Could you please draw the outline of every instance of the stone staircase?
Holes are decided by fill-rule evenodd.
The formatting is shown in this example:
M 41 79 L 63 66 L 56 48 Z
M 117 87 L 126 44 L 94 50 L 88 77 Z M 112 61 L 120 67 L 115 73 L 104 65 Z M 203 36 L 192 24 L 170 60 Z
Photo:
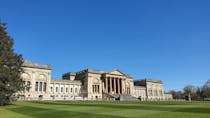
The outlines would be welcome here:
M 103 100 L 115 100 L 115 97 L 109 94 L 104 92 L 102 95 L 103 96 Z
M 110 96 L 112 96 L 116 99 L 114 100 L 127 101 L 138 101 L 138 99 L 128 94 L 113 94 Z

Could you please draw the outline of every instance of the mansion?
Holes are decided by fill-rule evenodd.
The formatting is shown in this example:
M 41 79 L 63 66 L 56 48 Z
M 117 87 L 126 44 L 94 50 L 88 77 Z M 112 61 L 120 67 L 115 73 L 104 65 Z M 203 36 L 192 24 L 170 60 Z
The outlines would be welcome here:
M 130 100 L 155 101 L 172 100 L 172 94 L 165 94 L 162 81 L 158 80 L 147 79 L 137 80 L 133 80 L 132 76 L 124 73 L 119 70 L 114 70 L 109 72 L 97 70 L 90 69 L 86 69 L 75 73 L 73 72 L 68 72 L 63 74 L 61 79 L 51 79 L 51 75 L 52 67 L 48 65 L 43 65 L 35 63 L 29 62 L 24 62 L 22 66 L 24 73 L 21 75 L 24 81 L 29 87 L 25 88 L 26 89 L 15 94 L 19 95 L 19 100 Z

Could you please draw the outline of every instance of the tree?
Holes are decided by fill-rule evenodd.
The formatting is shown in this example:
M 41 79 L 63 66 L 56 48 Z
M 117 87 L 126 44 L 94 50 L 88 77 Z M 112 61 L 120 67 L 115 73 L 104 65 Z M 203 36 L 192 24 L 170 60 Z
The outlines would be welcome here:
M 24 86 L 24 84 L 20 76 L 23 71 L 21 67 L 23 63 L 23 60 L 22 55 L 15 53 L 13 47 L 14 42 L 13 40 L 8 34 L 6 30 L 7 29 L 6 24 L 1 21 L 0 22 L 0 105 L 6 105 L 11 103 L 11 99 L 14 94 L 19 91 L 23 90 Z
M 194 93 L 196 93 L 196 87 L 192 85 L 188 85 L 186 86 L 185 86 L 183 90 L 184 90 L 184 92 L 187 96 L 188 101 L 191 101 L 191 95 Z
M 174 100 L 175 99 L 183 99 L 183 93 L 180 91 L 171 90 L 170 92 L 172 95 Z
M 197 87 L 196 94 L 197 100 L 202 100 L 203 98 L 203 91 L 201 87 Z
M 202 88 L 202 94 L 203 92 L 202 96 L 203 94 L 203 99 L 205 99 L 210 98 L 210 80 L 208 80 L 204 85 Z

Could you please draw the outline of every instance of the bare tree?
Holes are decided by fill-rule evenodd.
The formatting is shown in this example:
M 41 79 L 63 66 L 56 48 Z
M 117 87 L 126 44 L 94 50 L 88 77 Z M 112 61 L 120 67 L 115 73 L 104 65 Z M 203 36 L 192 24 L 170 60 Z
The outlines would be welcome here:
M 183 90 L 185 91 L 183 92 L 187 95 L 188 99 L 187 97 L 188 101 L 191 101 L 192 98 L 191 97 L 192 93 L 196 93 L 196 87 L 192 85 L 188 85 L 186 86 L 185 86 Z

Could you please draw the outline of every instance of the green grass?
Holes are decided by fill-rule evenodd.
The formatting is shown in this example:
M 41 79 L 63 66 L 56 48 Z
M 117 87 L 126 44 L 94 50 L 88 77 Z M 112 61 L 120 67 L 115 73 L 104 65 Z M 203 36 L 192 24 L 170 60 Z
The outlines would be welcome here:
M 129 102 L 111 101 L 113 102 L 105 101 L 69 101 L 57 102 L 49 101 L 41 102 L 38 101 L 34 102 L 17 102 L 12 105 L 8 106 L 0 107 L 0 118 L 210 118 L 210 102 Z

